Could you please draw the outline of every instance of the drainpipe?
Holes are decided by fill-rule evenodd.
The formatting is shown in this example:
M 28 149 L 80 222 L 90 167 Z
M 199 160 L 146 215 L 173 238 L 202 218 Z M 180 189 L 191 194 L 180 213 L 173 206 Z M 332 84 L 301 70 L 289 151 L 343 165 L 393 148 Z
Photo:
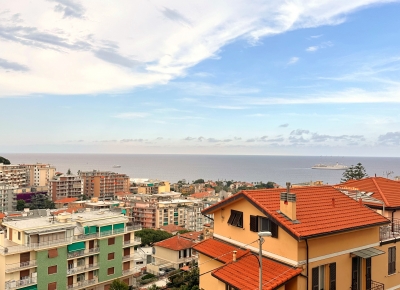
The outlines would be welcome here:
M 391 226 L 391 230 L 393 234 L 394 230 L 394 214 L 396 211 L 396 209 L 392 211 L 392 214 L 391 223 L 392 221 Z
M 306 289 L 308 290 L 309 284 L 309 250 L 308 241 L 309 240 L 305 239 L 306 245 L 306 277 L 307 275 L 306 284 Z

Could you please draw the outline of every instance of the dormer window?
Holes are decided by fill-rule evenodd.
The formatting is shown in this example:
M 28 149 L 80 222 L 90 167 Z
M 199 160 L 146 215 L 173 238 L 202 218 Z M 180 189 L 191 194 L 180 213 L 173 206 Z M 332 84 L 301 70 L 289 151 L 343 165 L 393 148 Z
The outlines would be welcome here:
M 231 214 L 228 221 L 228 224 L 241 228 L 243 228 L 243 212 L 237 211 L 235 210 L 231 210 Z

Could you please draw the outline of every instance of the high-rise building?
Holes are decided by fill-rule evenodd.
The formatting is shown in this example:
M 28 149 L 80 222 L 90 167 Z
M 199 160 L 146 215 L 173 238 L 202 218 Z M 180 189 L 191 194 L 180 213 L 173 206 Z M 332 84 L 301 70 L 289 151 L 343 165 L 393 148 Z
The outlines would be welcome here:
M 0 212 L 6 212 L 15 210 L 13 206 L 14 199 L 16 195 L 15 190 L 17 188 L 6 183 L 1 183 L 0 181 Z
M 68 197 L 82 198 L 83 191 L 82 189 L 83 185 L 81 176 L 64 174 L 62 175 L 53 177 L 49 183 L 49 194 L 54 201 Z
M 0 182 L 6 183 L 7 184 L 11 186 L 19 187 L 23 187 L 27 186 L 27 173 L 25 168 L 19 165 L 11 165 L 13 164 L 7 165 L 0 163 Z
M 48 164 L 37 163 L 35 164 L 20 164 L 21 168 L 25 168 L 25 169 L 27 173 L 27 185 L 30 186 L 49 186 L 49 181 L 53 178 L 55 174 L 56 168 Z
M 90 198 L 95 197 L 106 200 L 113 199 L 115 194 L 119 192 L 129 192 L 130 180 L 128 176 L 124 174 L 116 173 L 108 171 L 102 171 L 92 170 L 94 171 L 82 172 L 80 174 L 83 184 L 83 194 Z

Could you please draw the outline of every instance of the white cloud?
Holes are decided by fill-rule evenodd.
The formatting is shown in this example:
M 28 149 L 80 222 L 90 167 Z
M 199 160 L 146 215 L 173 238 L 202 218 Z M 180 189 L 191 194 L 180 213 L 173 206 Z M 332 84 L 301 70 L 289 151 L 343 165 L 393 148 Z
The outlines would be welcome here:
M 324 42 L 316 46 L 311 46 L 306 49 L 307 52 L 314 52 L 320 49 L 329 47 L 333 46 L 333 43 L 329 41 L 325 42 Z
M 239 38 L 246 38 L 251 43 L 255 43 L 265 36 L 277 34 L 300 28 L 333 25 L 343 22 L 345 14 L 374 3 L 390 2 L 386 0 L 359 0 L 295 1 L 230 0 L 203 3 L 194 7 L 192 2 L 173 0 L 167 2 L 159 0 L 150 1 L 138 0 L 102 1 L 100 6 L 97 0 L 78 1 L 42 0 L 28 2 L 20 0 L 8 1 L 2 0 L 0 7 L 0 44 L 4 66 L 15 68 L 9 71 L 0 68 L 0 96 L 11 96 L 37 94 L 93 94 L 106 92 L 113 93 L 124 91 L 140 86 L 148 86 L 167 83 L 175 78 L 185 76 L 187 69 L 208 58 L 218 58 L 218 53 L 223 46 Z
M 318 46 L 311 46 L 307 48 L 306 51 L 311 52 L 317 51 L 319 48 Z
M 298 62 L 299 61 L 299 57 L 292 57 L 287 64 L 290 65 L 292 65 Z

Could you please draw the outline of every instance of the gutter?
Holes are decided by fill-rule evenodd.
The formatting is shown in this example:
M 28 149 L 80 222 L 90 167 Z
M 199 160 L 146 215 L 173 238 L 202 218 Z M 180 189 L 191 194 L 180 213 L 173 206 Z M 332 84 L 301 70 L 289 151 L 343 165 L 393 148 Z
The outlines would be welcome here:
M 309 250 L 308 241 L 309 240 L 305 239 L 306 245 L 306 289 L 309 289 Z

